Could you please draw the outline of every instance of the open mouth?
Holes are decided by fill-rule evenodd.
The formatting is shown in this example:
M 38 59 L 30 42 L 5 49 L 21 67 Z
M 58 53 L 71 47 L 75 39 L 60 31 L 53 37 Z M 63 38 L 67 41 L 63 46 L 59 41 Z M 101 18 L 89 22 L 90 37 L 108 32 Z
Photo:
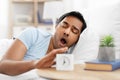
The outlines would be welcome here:
M 65 38 L 61 38 L 60 41 L 62 46 L 65 46 L 67 44 L 67 40 Z

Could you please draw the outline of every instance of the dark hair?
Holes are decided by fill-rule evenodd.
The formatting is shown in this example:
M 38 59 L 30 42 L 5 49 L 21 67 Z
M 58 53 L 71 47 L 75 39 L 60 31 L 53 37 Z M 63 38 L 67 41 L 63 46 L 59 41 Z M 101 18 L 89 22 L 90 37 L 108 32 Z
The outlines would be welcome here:
M 80 20 L 83 24 L 82 28 L 81 33 L 83 32 L 85 28 L 87 28 L 86 22 L 85 21 L 81 13 L 76 11 L 72 11 L 64 14 L 59 18 L 58 19 L 56 23 L 57 23 L 57 26 L 65 17 L 72 16 Z

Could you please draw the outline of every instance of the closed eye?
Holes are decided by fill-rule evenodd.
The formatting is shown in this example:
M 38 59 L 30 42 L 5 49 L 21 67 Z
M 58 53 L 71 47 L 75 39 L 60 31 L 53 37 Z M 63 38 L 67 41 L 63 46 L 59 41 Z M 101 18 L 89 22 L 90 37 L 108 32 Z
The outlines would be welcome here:
M 79 32 L 79 30 L 75 27 L 73 25 L 72 30 L 72 31 L 74 34 L 78 34 Z
M 68 23 L 66 22 L 62 22 L 61 25 L 61 27 L 66 28 L 68 28 Z

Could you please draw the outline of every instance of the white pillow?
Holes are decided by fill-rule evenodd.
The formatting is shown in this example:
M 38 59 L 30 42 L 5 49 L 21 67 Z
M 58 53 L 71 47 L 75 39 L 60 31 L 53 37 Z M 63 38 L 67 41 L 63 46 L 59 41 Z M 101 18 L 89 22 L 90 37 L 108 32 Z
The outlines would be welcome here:
M 83 63 L 88 60 L 95 59 L 97 58 L 98 51 L 99 41 L 98 36 L 94 33 L 93 32 L 88 30 L 87 28 L 81 35 L 78 42 L 75 46 L 73 50 L 72 54 L 74 54 L 75 63 Z
M 79 40 L 72 53 L 75 54 L 75 62 L 79 62 L 78 63 L 82 61 L 83 62 L 87 60 L 93 59 L 97 58 L 99 47 L 99 40 L 100 36 L 104 35 L 105 34 L 110 34 L 114 35 L 116 43 L 116 57 L 120 56 L 120 0 L 91 0 L 90 2 L 89 0 L 88 6 L 87 13 L 88 11 L 87 17 L 88 15 L 87 22 L 88 28 L 81 36 Z

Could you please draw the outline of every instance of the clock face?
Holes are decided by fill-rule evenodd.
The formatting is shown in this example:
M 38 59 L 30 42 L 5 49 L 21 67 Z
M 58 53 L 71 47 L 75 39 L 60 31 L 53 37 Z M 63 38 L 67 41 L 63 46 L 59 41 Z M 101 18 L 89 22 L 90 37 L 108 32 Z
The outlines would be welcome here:
M 71 54 L 57 54 L 57 56 L 56 63 L 57 61 L 56 66 L 57 64 L 56 69 L 59 70 L 65 70 L 66 71 L 73 70 L 74 65 L 73 60 L 73 55 Z
M 62 56 L 62 66 L 69 66 L 70 64 L 70 59 L 68 57 L 64 56 Z

